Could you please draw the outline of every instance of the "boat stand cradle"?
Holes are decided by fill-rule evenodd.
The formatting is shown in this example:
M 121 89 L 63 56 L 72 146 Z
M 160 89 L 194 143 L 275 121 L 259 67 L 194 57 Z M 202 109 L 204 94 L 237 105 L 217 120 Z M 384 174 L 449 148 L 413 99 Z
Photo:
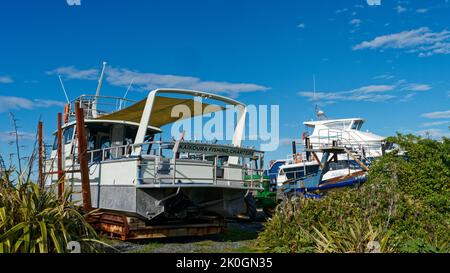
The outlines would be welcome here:
M 117 238 L 124 241 L 129 240 L 150 239 L 176 237 L 193 236 L 201 236 L 225 233 L 227 225 L 224 220 L 218 220 L 216 219 L 205 222 L 205 221 L 197 223 L 177 223 L 170 225 L 145 225 L 144 221 L 135 217 L 131 217 L 115 213 L 107 212 L 99 212 L 91 216 L 89 220 L 92 226 L 101 234 L 107 235 L 113 238 Z

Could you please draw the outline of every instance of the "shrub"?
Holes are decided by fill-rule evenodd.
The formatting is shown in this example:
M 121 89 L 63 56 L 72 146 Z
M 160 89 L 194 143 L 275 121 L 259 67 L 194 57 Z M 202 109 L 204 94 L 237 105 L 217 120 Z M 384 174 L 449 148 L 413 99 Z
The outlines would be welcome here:
M 31 182 L 19 183 L 15 186 L 4 182 L 0 188 L 0 253 L 12 253 L 16 252 L 29 253 L 39 252 L 40 253 L 56 252 L 58 253 L 67 252 L 67 244 L 71 241 L 75 241 L 80 242 L 83 252 L 87 251 L 90 252 L 99 250 L 97 243 L 104 244 L 97 240 L 97 235 L 94 229 L 87 223 L 86 218 L 90 214 L 83 214 L 77 205 L 69 201 L 71 193 L 67 191 L 61 201 L 58 199 L 52 191 L 44 191 L 40 190 L 39 186 Z
M 317 200 L 301 198 L 292 199 L 278 206 L 272 219 L 266 223 L 264 231 L 259 235 L 258 244 L 271 252 L 365 252 L 370 241 L 380 242 L 380 250 L 384 252 L 450 252 L 450 140 L 445 138 L 441 141 L 431 140 L 409 135 L 398 135 L 389 139 L 407 151 L 407 156 L 402 156 L 397 152 L 388 154 L 374 162 L 369 172 L 368 182 L 357 188 L 349 188 L 328 192 L 324 198 Z

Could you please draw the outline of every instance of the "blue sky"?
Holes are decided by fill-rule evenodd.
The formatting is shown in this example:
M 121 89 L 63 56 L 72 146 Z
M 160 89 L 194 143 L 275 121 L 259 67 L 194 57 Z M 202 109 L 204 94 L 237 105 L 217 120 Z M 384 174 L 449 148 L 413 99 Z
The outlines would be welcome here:
M 56 75 L 61 74 L 71 99 L 83 93 L 94 93 L 102 60 L 108 61 L 107 77 L 102 90 L 103 94 L 122 96 L 131 78 L 138 79 L 129 97 L 140 100 L 150 88 L 163 87 L 199 88 L 233 97 L 248 104 L 280 104 L 280 135 L 282 142 L 278 150 L 267 155 L 268 159 L 284 157 L 289 153 L 289 140 L 299 138 L 303 130 L 302 121 L 314 118 L 314 111 L 312 75 L 316 75 L 316 98 L 330 118 L 360 117 L 367 118 L 366 129 L 387 136 L 397 132 L 424 134 L 428 131 L 433 137 L 449 136 L 450 114 L 450 4 L 448 0 L 412 1 L 381 0 L 380 6 L 369 6 L 366 0 L 340 1 L 233 1 L 227 0 L 193 1 L 105 1 L 81 0 L 81 6 L 69 6 L 65 0 L 45 1 L 0 0 L 0 152 L 5 156 L 14 150 L 9 144 L 11 125 L 8 112 L 14 112 L 23 135 L 24 153 L 31 147 L 39 116 L 44 120 L 47 138 L 56 127 L 56 114 L 65 100 Z

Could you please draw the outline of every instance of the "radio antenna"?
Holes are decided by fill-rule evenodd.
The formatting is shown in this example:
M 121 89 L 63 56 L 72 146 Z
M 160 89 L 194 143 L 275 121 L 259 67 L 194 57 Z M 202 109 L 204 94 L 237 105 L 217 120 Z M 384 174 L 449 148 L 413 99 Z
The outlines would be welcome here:
M 66 98 L 67 103 L 70 104 L 70 100 L 69 99 L 65 88 L 62 80 L 60 75 L 58 75 L 59 80 L 63 91 Z
M 316 99 L 316 85 L 315 74 L 313 74 L 313 92 L 314 90 L 313 100 L 314 100 L 316 104 L 315 105 L 315 112 L 316 116 L 319 120 L 323 120 L 326 119 L 326 116 L 324 111 L 320 109 Z
M 126 98 L 127 95 L 134 81 L 134 79 L 132 79 L 124 95 L 122 100 L 120 102 L 119 110 L 122 109 L 122 104 Z

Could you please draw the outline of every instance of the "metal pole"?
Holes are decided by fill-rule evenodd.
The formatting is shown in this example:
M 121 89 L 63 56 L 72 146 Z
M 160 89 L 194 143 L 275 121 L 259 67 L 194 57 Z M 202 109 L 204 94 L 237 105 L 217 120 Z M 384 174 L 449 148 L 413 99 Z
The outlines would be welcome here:
M 58 197 L 61 199 L 64 191 L 64 175 L 62 157 L 62 114 L 58 113 L 57 117 L 58 121 L 57 128 L 57 158 L 58 178 Z
M 216 186 L 217 182 L 217 169 L 218 159 L 218 155 L 216 155 L 214 159 L 214 167 L 213 172 L 214 170 L 213 182 Z
M 260 182 L 261 184 L 259 185 L 263 185 L 264 179 L 264 154 L 260 155 Z
M 44 189 L 43 166 L 43 122 L 41 121 L 39 121 L 38 126 L 38 154 L 39 152 L 38 160 L 38 179 L 41 191 L 42 190 Z
M 173 184 L 175 184 L 176 176 L 176 160 L 177 162 L 176 156 L 174 156 L 173 161 L 174 161 L 173 164 Z
M 82 188 L 82 201 L 84 210 L 88 211 L 92 210 L 91 197 L 89 175 L 89 169 L 87 160 L 86 155 L 87 157 L 87 146 L 85 133 L 84 114 L 83 110 L 77 102 L 75 107 L 76 115 L 76 124 L 78 147 L 78 154 L 80 169 Z

